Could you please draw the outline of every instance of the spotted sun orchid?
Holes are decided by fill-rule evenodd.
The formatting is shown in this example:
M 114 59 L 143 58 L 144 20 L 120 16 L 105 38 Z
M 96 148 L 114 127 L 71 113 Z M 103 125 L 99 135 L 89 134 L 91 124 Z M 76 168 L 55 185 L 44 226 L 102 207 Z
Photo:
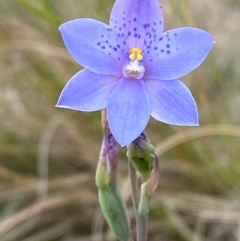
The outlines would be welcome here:
M 92 19 L 78 19 L 67 22 L 60 26 L 60 30 L 67 49 L 72 57 L 85 68 L 71 78 L 61 93 L 57 106 L 82 111 L 95 111 L 107 108 L 107 117 L 111 131 L 119 144 L 127 145 L 137 138 L 145 128 L 151 116 L 160 121 L 168 124 L 192 126 L 198 125 L 198 114 L 195 101 L 187 87 L 178 79 L 198 67 L 205 60 L 215 40 L 212 35 L 202 30 L 190 27 L 177 28 L 163 32 L 164 22 L 162 8 L 157 0 L 116 0 L 112 10 L 109 25 Z

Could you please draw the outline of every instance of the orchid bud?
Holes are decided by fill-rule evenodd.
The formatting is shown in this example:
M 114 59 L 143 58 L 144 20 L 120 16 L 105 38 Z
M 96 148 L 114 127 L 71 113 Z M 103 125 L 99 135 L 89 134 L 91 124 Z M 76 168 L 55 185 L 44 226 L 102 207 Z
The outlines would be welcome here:
M 96 174 L 96 184 L 98 188 L 100 206 L 104 216 L 111 230 L 120 241 L 128 241 L 130 232 L 130 222 L 127 215 L 127 209 L 122 196 L 120 192 L 117 184 L 115 172 L 116 165 L 116 156 L 114 155 L 115 151 L 114 150 L 109 143 L 104 141 L 103 143 Z
M 142 133 L 137 139 L 130 144 L 127 148 L 128 149 L 127 154 L 128 159 L 132 164 L 137 171 L 146 179 L 148 178 L 153 168 L 155 156 L 154 147 L 150 143 L 150 142 L 145 133 Z
M 111 230 L 120 241 L 127 241 L 129 240 L 130 228 L 130 222 L 128 218 L 127 213 L 126 206 L 124 202 L 121 194 L 119 190 L 117 185 L 113 185 L 115 186 L 109 186 L 105 188 L 99 189 L 99 200 L 102 211 L 105 218 Z

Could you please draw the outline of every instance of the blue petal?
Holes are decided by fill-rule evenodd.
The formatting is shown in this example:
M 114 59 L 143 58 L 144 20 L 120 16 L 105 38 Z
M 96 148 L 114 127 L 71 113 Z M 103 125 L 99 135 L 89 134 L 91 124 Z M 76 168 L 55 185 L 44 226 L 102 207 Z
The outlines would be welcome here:
M 152 116 L 156 119 L 162 122 L 169 124 L 179 125 L 194 126 L 198 126 L 198 114 L 196 104 L 188 88 L 179 80 L 171 80 L 167 81 L 157 80 L 146 80 L 146 87 L 148 91 L 151 100 L 152 106 Z
M 70 79 L 63 90 L 59 98 L 58 102 L 56 106 L 59 107 L 72 109 L 76 110 L 87 111 L 94 111 L 106 108 L 108 101 L 109 97 L 113 90 L 117 85 L 119 81 L 119 77 L 109 76 L 96 74 L 84 69 L 79 72 Z
M 162 9 L 160 5 L 158 0 L 116 0 L 114 5 L 112 11 L 110 19 L 110 26 L 118 32 L 118 34 L 124 38 L 128 44 L 129 48 L 136 47 L 142 48 L 144 44 L 148 46 L 153 38 L 158 38 L 162 35 L 163 29 L 163 16 Z
M 116 32 L 112 30 L 109 26 L 101 22 L 91 19 L 77 19 L 65 23 L 60 26 L 60 30 L 65 44 L 69 52 L 75 60 L 81 64 L 81 65 L 95 73 L 102 74 L 120 76 L 122 72 L 122 64 L 128 50 L 124 44 L 122 38 L 118 36 Z
M 215 41 L 212 35 L 202 30 L 194 28 L 187 27 L 185 28 L 180 28 L 171 30 L 164 33 L 162 38 L 160 38 L 158 42 L 153 43 L 146 55 L 145 53 L 144 59 L 146 67 L 145 78 L 149 78 L 165 80 L 177 79 L 187 74 L 191 71 L 198 67 L 204 60 L 207 56 L 211 49 Z
M 144 130 L 149 120 L 151 112 L 150 103 L 149 97 L 144 84 L 143 80 L 139 80 L 129 79 L 122 78 L 110 97 L 108 106 L 107 107 L 107 116 L 109 123 L 110 129 L 118 143 L 122 145 L 126 145 L 130 143 L 138 137 Z

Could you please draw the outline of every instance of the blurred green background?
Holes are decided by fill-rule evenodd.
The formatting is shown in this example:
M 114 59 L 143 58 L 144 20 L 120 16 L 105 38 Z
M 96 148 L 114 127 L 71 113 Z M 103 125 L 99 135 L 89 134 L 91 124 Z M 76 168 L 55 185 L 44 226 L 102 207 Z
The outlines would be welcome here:
M 64 47 L 58 28 L 60 24 L 74 18 L 89 17 L 107 22 L 114 0 L 0 0 L 0 241 L 102 241 L 115 240 L 109 232 L 99 209 L 94 178 L 101 142 L 100 112 L 92 113 L 82 113 L 54 107 L 61 91 L 68 79 L 80 69 L 79 65 L 73 60 Z M 204 29 L 215 35 L 216 43 L 207 60 L 196 70 L 182 79 L 191 90 L 198 104 L 201 127 L 193 128 L 171 126 L 151 120 L 147 128 L 151 141 L 155 144 L 161 167 L 161 175 L 159 188 L 152 201 L 150 216 L 149 241 L 240 241 L 240 126 L 240 46 L 240 1 L 236 0 L 221 1 L 217 0 L 162 0 L 165 17 L 165 30 L 182 26 L 193 26 Z M 129 189 L 127 163 L 125 153 L 127 149 L 121 149 L 119 164 L 119 182 L 129 208 L 134 230 L 134 220 Z

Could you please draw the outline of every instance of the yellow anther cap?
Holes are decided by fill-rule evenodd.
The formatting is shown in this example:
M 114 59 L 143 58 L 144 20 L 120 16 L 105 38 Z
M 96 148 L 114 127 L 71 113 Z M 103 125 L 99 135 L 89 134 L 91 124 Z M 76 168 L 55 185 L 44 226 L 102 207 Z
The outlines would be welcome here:
M 129 59 L 132 60 L 139 60 L 139 61 L 143 59 L 143 57 L 142 50 L 138 48 L 133 48 L 130 50 Z

